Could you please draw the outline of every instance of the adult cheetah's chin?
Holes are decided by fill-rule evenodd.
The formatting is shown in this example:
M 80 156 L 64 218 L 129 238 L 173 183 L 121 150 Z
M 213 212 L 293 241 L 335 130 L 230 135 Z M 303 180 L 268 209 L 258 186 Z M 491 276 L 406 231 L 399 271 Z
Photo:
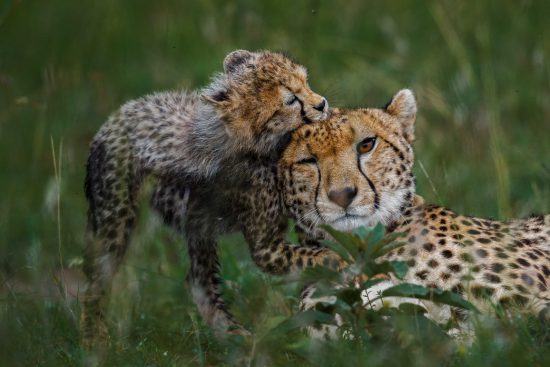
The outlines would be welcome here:
M 360 227 L 374 227 L 378 223 L 377 220 L 372 217 L 366 216 L 349 215 L 345 215 L 340 218 L 328 224 L 335 229 L 341 231 L 346 232 L 350 232 Z
M 361 227 L 372 228 L 379 224 L 386 226 L 393 222 L 399 215 L 398 212 L 383 210 L 378 210 L 368 215 L 358 215 L 348 214 L 344 215 L 339 218 L 332 221 L 327 224 L 337 230 L 345 232 L 350 232 Z

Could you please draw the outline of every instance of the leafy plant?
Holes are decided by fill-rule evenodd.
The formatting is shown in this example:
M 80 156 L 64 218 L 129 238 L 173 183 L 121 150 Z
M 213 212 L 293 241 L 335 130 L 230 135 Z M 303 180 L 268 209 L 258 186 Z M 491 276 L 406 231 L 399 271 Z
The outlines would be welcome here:
M 425 300 L 470 311 L 477 312 L 475 307 L 456 293 L 435 288 L 430 288 L 417 284 L 403 282 L 380 291 L 376 296 L 365 301 L 363 294 L 365 290 L 388 278 L 390 273 L 398 279 L 403 279 L 408 270 L 407 263 L 400 261 L 380 261 L 380 257 L 405 244 L 398 240 L 404 235 L 400 233 L 387 233 L 381 224 L 371 229 L 361 228 L 352 233 L 341 232 L 327 226 L 323 227 L 332 237 L 333 241 L 326 241 L 325 245 L 336 252 L 349 263 L 349 267 L 340 273 L 326 268 L 318 267 L 306 270 L 300 280 L 305 285 L 313 283 L 315 290 L 312 297 L 321 299 L 315 306 L 315 313 L 310 312 L 292 316 L 288 324 L 315 327 L 327 323 L 327 314 L 339 316 L 339 332 L 341 336 L 364 341 L 369 340 L 379 334 L 375 329 L 382 328 L 387 334 L 398 330 L 390 326 L 392 322 L 386 316 L 393 318 L 414 318 L 415 322 L 421 322 L 426 326 L 445 335 L 446 329 L 452 325 L 438 325 L 424 315 L 426 311 L 419 303 L 404 302 L 396 306 L 385 306 L 380 309 L 368 306 L 378 301 L 383 301 L 385 297 L 402 297 L 415 300 Z M 362 283 L 358 279 L 368 279 Z M 331 323 L 336 323 L 333 317 Z

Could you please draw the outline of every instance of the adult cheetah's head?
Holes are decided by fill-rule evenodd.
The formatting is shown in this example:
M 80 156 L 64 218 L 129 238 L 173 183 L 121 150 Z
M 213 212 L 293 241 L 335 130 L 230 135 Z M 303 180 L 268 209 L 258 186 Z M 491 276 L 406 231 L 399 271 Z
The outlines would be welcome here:
M 255 152 L 262 155 L 274 151 L 289 133 L 305 123 L 322 120 L 328 116 L 328 104 L 325 98 L 313 92 L 308 85 L 306 69 L 282 54 L 265 51 L 253 52 L 238 50 L 227 55 L 224 61 L 224 73 L 217 74 L 212 83 L 202 91 L 203 98 L 219 112 L 226 123 L 227 132 L 236 144 L 245 152 Z
M 412 171 L 413 155 L 411 144 L 414 138 L 413 130 L 416 113 L 416 102 L 411 90 L 400 90 L 384 109 L 371 108 L 351 110 L 333 110 L 328 121 L 305 126 L 295 132 L 279 163 L 279 172 L 285 203 L 300 226 L 309 231 L 320 224 L 328 224 L 339 230 L 351 230 L 362 225 L 372 226 L 379 222 L 387 224 L 397 219 L 403 206 L 411 201 L 415 187 Z

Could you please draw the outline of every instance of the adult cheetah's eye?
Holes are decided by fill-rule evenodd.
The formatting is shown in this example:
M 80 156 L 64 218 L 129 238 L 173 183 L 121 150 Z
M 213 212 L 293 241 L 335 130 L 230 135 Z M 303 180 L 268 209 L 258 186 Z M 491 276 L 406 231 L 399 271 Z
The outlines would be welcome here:
M 293 94 L 290 99 L 285 102 L 287 106 L 288 104 L 289 106 L 294 104 L 294 103 L 298 102 L 298 98 L 297 96 Z
M 309 157 L 296 162 L 296 164 L 315 164 L 317 163 L 317 159 L 314 157 Z
M 376 141 L 376 137 L 369 137 L 361 141 L 357 146 L 357 150 L 359 154 L 365 154 L 369 152 L 374 148 Z

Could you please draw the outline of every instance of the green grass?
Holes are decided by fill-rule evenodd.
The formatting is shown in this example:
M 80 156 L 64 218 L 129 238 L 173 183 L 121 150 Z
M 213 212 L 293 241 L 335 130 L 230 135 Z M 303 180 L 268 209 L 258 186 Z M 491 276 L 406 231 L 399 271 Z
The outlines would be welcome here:
M 418 191 L 429 201 L 448 206 L 463 214 L 502 218 L 550 211 L 549 74 L 550 41 L 548 24 L 549 2 L 512 0 L 464 2 L 438 1 L 363 2 L 358 0 L 334 1 L 113 1 L 5 1 L 0 4 L 0 276 L 0 365 L 79 365 L 82 359 L 77 341 L 79 305 L 60 288 L 60 266 L 78 268 L 83 246 L 86 207 L 82 187 L 88 142 L 110 112 L 127 100 L 159 89 L 202 87 L 213 72 L 220 70 L 224 54 L 235 48 L 287 50 L 309 68 L 312 88 L 324 94 L 333 106 L 382 106 L 400 87 L 414 88 L 420 107 L 416 142 Z M 222 239 L 221 256 L 227 297 L 236 316 L 257 333 L 254 339 L 217 340 L 201 322 L 184 285 L 187 262 L 183 241 L 163 227 L 144 208 L 128 259 L 117 278 L 109 316 L 113 345 L 109 358 L 110 365 L 214 365 L 218 364 L 285 365 L 297 364 L 442 365 L 493 365 L 548 364 L 548 341 L 534 320 L 492 321 L 479 326 L 479 341 L 467 349 L 404 323 L 403 338 L 370 342 L 363 346 L 346 341 L 318 348 L 298 334 L 274 340 L 258 336 L 276 322 L 295 313 L 297 290 L 261 273 L 253 265 L 240 235 Z

